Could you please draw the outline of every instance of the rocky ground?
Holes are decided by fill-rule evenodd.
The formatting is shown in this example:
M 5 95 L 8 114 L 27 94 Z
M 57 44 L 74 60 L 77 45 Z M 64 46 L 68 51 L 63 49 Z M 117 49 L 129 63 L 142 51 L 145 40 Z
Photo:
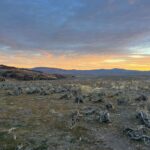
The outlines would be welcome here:
M 119 77 L 111 78 L 104 78 L 83 78 L 67 79 L 48 81 L 16 81 L 7 80 L 5 81 L 1 80 L 0 85 L 0 150 L 149 150 L 150 148 L 150 78 L 128 78 Z

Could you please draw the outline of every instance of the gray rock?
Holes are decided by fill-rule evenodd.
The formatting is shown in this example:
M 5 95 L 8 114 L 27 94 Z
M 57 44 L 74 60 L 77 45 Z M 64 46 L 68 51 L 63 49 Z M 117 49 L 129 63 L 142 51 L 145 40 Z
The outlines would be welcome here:
M 126 128 L 123 132 L 132 140 L 139 141 L 143 141 L 146 145 L 150 145 L 150 136 L 145 135 L 143 131 L 144 130 L 138 129 L 140 130 L 135 130 L 130 128 Z
M 29 94 L 37 94 L 41 92 L 40 88 L 36 87 L 29 87 L 31 88 L 26 88 L 26 93 Z
M 68 92 L 66 93 L 62 95 L 61 95 L 60 99 L 69 100 L 73 98 L 73 95 L 70 93 Z
M 75 101 L 75 103 L 79 103 L 77 104 L 82 103 L 83 103 L 83 97 L 81 96 L 76 96 Z
M 104 95 L 100 93 L 92 93 L 90 96 L 90 101 L 94 103 L 97 103 L 104 102 L 104 98 L 103 97 Z
M 96 109 L 92 108 L 87 108 L 81 112 L 83 113 L 81 114 L 88 116 L 92 115 L 96 113 Z
M 111 122 L 110 115 L 108 112 L 100 112 L 97 118 L 98 122 L 103 123 L 110 123 Z
M 137 116 L 137 117 L 141 122 L 143 124 L 147 127 L 150 128 L 150 116 L 146 113 L 142 111 L 138 113 Z
M 109 110 L 113 110 L 114 108 L 114 107 L 111 103 L 107 103 L 109 104 L 106 104 L 106 109 Z
M 117 98 L 117 104 L 120 105 L 127 105 L 128 103 L 129 102 L 125 99 L 123 99 L 119 98 L 118 100 Z
M 138 102 L 143 101 L 147 101 L 148 99 L 149 98 L 144 95 L 141 95 L 134 100 L 136 101 L 140 101 Z

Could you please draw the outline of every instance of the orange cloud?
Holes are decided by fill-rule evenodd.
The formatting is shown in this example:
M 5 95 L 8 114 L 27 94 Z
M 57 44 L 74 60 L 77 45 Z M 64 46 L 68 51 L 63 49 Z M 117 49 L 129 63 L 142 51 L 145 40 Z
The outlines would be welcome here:
M 98 69 L 105 68 L 103 69 L 120 68 L 128 69 L 145 70 L 150 70 L 150 56 L 132 55 L 131 56 L 125 55 L 98 55 L 94 54 L 80 55 L 73 55 L 69 56 L 65 55 L 61 55 L 57 56 L 47 52 L 48 51 L 42 51 L 41 53 L 37 54 L 33 54 L 29 56 L 26 54 L 22 53 L 18 53 L 10 55 L 2 53 L 0 55 L 0 64 L 2 64 L 20 67 L 29 68 L 40 66 L 47 67 L 59 68 L 70 69 L 78 69 L 82 70 L 87 69 Z

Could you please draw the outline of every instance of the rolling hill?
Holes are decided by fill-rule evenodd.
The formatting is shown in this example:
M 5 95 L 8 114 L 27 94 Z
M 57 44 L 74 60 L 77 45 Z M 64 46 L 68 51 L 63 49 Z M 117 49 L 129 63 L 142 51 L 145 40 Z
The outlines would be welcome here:
M 45 73 L 38 71 L 31 70 L 29 69 L 19 68 L 13 67 L 2 65 L 0 65 L 0 76 L 1 80 L 4 79 L 10 79 L 25 80 L 52 80 L 56 79 L 65 78 L 65 76 L 58 74 L 53 74 Z
M 36 68 L 31 69 L 35 71 L 40 71 L 46 73 L 62 74 L 69 75 L 67 74 L 74 75 L 91 75 L 106 76 L 150 76 L 150 71 L 145 71 L 129 70 L 115 68 L 113 69 L 105 69 L 89 70 L 68 70 L 56 68 L 50 68 L 42 67 L 38 67 Z

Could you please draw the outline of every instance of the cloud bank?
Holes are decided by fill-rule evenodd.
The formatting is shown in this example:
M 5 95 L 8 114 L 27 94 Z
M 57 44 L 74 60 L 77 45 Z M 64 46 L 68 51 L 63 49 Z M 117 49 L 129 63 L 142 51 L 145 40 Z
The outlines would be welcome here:
M 150 6 L 150 0 L 62 0 L 14 0 L 0 0 L 0 52 L 9 55 L 21 54 L 28 55 L 42 55 L 42 53 L 46 52 L 56 56 L 64 55 L 69 56 L 90 54 L 93 55 L 135 55 L 133 54 L 142 55 L 150 55 Z

